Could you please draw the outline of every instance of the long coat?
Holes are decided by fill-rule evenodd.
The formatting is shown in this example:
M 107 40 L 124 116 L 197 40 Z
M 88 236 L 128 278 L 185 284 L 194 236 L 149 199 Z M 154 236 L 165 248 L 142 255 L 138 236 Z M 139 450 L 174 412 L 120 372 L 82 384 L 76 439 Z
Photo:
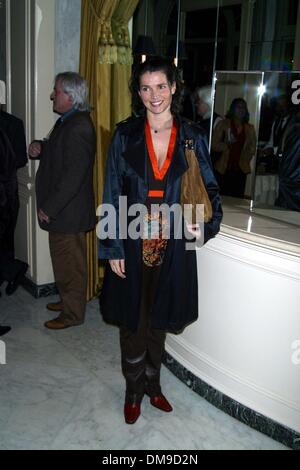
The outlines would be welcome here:
M 15 203 L 15 195 L 17 192 L 16 167 L 16 157 L 13 151 L 6 133 L 0 128 L 0 243 L 0 253 L 2 250 L 2 246 L 3 238 L 11 219 Z
M 18 215 L 19 207 L 18 185 L 17 178 L 17 170 L 26 165 L 27 161 L 26 142 L 23 122 L 19 118 L 0 110 L 0 131 L 1 135 L 0 152 L 1 163 L 0 164 L 0 193 L 5 194 L 7 201 L 1 210 L 2 214 L 0 222 L 2 232 L 0 250 L 11 259 L 14 260 L 14 233 Z
M 27 162 L 26 152 L 21 144 L 25 142 L 24 130 L 22 122 L 12 116 L 8 115 L 8 123 L 17 123 L 17 132 L 12 124 L 11 133 L 8 125 L 4 131 L 0 124 L 0 280 L 13 281 L 19 273 L 26 271 L 27 264 L 14 258 L 14 230 L 17 217 L 19 204 L 16 172 L 17 164 L 22 165 Z M 10 139 L 14 135 L 19 138 L 19 146 L 13 144 Z M 17 149 L 20 148 L 19 158 L 17 163 Z
M 42 149 L 39 168 L 36 177 L 37 208 L 43 210 L 50 218 L 50 223 L 40 222 L 40 227 L 48 232 L 73 233 L 87 232 L 95 227 L 96 216 L 93 187 L 93 169 L 96 145 L 96 139 L 94 127 L 88 112 L 75 111 L 54 128 L 48 140 L 42 142 Z
M 172 239 L 168 241 L 151 315 L 152 327 L 170 331 L 180 331 L 188 324 L 196 320 L 198 315 L 198 293 L 196 255 L 195 251 L 186 251 L 184 239 Z M 128 206 L 137 203 L 144 204 L 147 198 L 148 189 L 147 176 L 147 153 L 144 128 L 145 124 L 144 118 L 131 118 L 119 125 L 112 140 L 109 152 L 103 203 L 112 204 L 118 212 L 118 199 L 120 195 L 128 197 Z M 142 239 L 134 240 L 129 238 L 125 240 L 117 239 L 100 240 L 99 255 L 100 259 L 125 259 L 126 279 L 122 279 L 112 272 L 108 262 L 100 298 L 100 307 L 104 318 L 108 321 L 124 325 L 133 331 L 137 329 L 140 308 L 142 264 Z M 193 139 L 203 179 L 213 207 L 213 219 L 205 225 L 205 242 L 218 233 L 222 216 L 222 212 L 217 184 L 213 174 L 204 131 L 184 119 L 178 118 L 179 130 L 172 160 L 168 173 L 164 199 L 164 203 L 171 205 L 180 202 L 181 178 L 188 167 L 184 150 L 184 140 Z
M 230 119 L 224 119 L 218 123 L 214 129 L 212 137 L 212 150 L 215 152 L 220 152 L 221 154 L 220 158 L 214 163 L 215 169 L 223 176 L 226 172 L 229 160 L 230 148 L 228 132 L 231 126 L 231 122 Z M 251 168 L 250 163 L 256 152 L 256 135 L 254 126 L 251 124 L 245 123 L 245 142 L 239 160 L 239 167 L 244 174 L 248 174 L 251 173 Z
M 17 169 L 24 167 L 27 163 L 27 154 L 24 127 L 22 120 L 13 115 L 0 110 L 0 126 L 1 130 L 5 132 L 13 148 L 16 157 L 15 164 Z

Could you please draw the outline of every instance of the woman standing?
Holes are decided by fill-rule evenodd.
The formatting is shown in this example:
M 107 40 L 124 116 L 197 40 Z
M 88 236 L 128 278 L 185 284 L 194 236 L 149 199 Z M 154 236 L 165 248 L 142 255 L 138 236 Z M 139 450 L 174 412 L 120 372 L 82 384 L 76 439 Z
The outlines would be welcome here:
M 212 152 L 221 152 L 221 156 L 214 164 L 221 194 L 234 197 L 243 198 L 245 193 L 246 178 L 247 174 L 251 173 L 250 163 L 256 152 L 256 133 L 253 125 L 249 123 L 249 114 L 246 101 L 241 98 L 235 98 L 231 104 L 225 120 L 220 121 L 215 128 L 212 137 Z
M 198 297 L 196 252 L 186 250 L 186 239 L 174 239 L 174 228 L 171 224 L 169 240 L 163 237 L 165 222 L 163 216 L 152 210 L 154 204 L 164 203 L 168 206 L 181 201 L 181 177 L 189 170 L 185 154 L 185 144 L 187 140 L 193 144 L 204 182 L 212 207 L 212 218 L 205 224 L 204 243 L 218 232 L 222 216 L 217 184 L 213 175 L 204 132 L 194 125 L 179 117 L 180 80 L 175 66 L 161 57 L 148 59 L 134 70 L 131 81 L 134 109 L 138 117 L 130 118 L 119 124 L 112 140 L 109 152 L 103 202 L 113 206 L 118 217 L 121 210 L 119 196 L 126 196 L 129 209 L 134 204 L 143 204 L 146 208 L 143 224 L 144 236 L 136 238 L 129 235 L 126 239 L 121 239 L 121 228 L 116 224 L 116 238 L 112 234 L 105 240 L 100 240 L 99 258 L 109 260 L 106 271 L 100 299 L 101 310 L 105 320 L 119 323 L 122 361 L 122 369 L 126 382 L 126 391 L 124 413 L 126 423 L 133 424 L 139 417 L 141 404 L 144 394 L 148 395 L 152 405 L 168 413 L 173 408 L 162 393 L 160 383 L 160 372 L 165 340 L 167 331 L 178 332 L 198 318 Z M 128 226 L 132 220 L 128 216 Z M 151 232 L 155 237 L 147 236 Z

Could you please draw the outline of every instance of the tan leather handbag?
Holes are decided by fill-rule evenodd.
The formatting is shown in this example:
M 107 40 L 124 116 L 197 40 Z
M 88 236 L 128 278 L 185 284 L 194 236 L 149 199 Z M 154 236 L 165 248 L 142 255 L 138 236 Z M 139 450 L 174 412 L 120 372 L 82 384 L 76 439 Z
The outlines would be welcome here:
M 184 204 L 192 204 L 192 220 L 187 220 L 187 223 L 192 224 L 196 224 L 196 208 L 197 204 L 204 204 L 204 222 L 209 222 L 212 218 L 212 206 L 201 175 L 201 171 L 194 149 L 194 144 L 193 140 L 185 140 L 185 154 L 189 168 L 182 176 L 181 191 L 181 204 L 184 211 Z

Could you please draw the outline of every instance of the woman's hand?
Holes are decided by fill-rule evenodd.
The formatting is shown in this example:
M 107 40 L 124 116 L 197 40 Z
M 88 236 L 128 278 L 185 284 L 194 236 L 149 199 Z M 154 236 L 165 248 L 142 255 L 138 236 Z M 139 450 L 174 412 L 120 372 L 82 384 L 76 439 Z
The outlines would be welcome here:
M 111 268 L 113 272 L 123 279 L 125 279 L 126 278 L 125 273 L 125 260 L 123 259 L 119 260 L 109 260 L 109 263 Z
M 200 225 L 198 224 L 187 224 L 187 229 L 189 233 L 193 235 L 196 240 L 200 240 L 201 238 L 201 232 Z

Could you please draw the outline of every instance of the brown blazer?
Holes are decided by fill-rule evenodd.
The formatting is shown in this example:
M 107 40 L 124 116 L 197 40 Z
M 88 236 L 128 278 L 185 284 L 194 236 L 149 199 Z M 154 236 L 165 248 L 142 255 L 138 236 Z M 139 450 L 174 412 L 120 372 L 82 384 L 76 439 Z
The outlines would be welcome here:
M 214 163 L 215 168 L 222 176 L 226 172 L 229 159 L 229 146 L 228 131 L 230 128 L 230 119 L 224 119 L 217 124 L 213 132 L 212 141 L 212 151 L 219 152 L 221 153 L 221 157 Z M 239 166 L 242 172 L 246 174 L 251 173 L 250 163 L 256 152 L 256 133 L 253 124 L 245 124 L 245 132 L 246 136 L 245 143 L 240 156 Z
M 42 209 L 50 218 L 50 223 L 40 223 L 40 227 L 47 231 L 66 233 L 77 233 L 89 231 L 94 228 L 96 221 L 96 216 L 93 186 L 93 170 L 96 146 L 96 137 L 94 127 L 88 112 L 76 111 L 65 119 L 62 123 L 55 127 L 48 140 L 43 141 L 39 167 L 36 177 L 36 187 L 37 209 Z

